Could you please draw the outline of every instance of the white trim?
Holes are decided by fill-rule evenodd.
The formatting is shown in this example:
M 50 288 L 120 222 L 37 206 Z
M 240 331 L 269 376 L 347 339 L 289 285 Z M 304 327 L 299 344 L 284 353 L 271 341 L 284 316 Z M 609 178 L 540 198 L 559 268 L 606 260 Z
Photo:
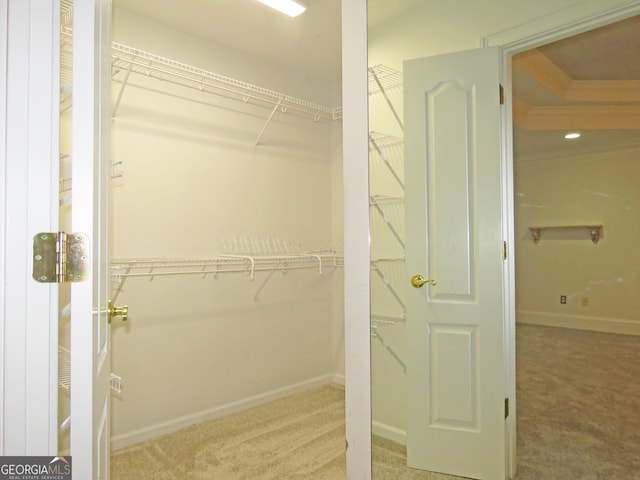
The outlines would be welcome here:
M 174 432 L 192 425 L 208 421 L 271 402 L 279 399 L 315 388 L 336 383 L 334 375 L 328 374 L 267 392 L 187 415 L 178 417 L 139 429 L 114 436 L 110 439 L 112 450 L 120 449 L 162 435 Z
M 575 35 L 634 15 L 640 12 L 640 1 L 622 1 L 614 8 L 610 4 L 603 8 L 601 0 L 585 0 L 581 5 L 579 11 L 572 6 L 540 17 L 532 21 L 483 38 L 479 41 L 483 47 L 499 46 L 502 54 L 501 69 L 501 79 L 505 92 L 505 123 L 503 130 L 506 164 L 503 169 L 503 196 L 505 219 L 505 238 L 510 249 L 503 285 L 505 304 L 505 352 L 510 361 L 505 370 L 508 379 L 515 379 L 515 327 L 516 323 L 515 284 L 515 213 L 513 205 L 513 172 L 516 167 L 513 162 L 512 97 L 512 74 L 511 57 L 517 53 L 545 44 Z M 506 394 L 511 404 L 511 413 L 506 422 L 507 436 L 507 478 L 514 478 L 517 467 L 516 429 L 517 419 L 517 400 L 515 392 L 515 385 L 509 382 Z
M 332 377 L 332 383 L 333 383 L 344 386 L 346 385 L 345 376 L 341 374 L 334 374 Z
M 406 445 L 407 441 L 407 435 L 406 431 L 393 426 L 388 425 L 374 420 L 372 423 L 372 434 L 392 441 L 401 445 Z
M 47 0 L 27 0 L 2 5 L 6 36 L 6 100 L 3 130 L 4 177 L 3 232 L 3 280 L 4 296 L 2 305 L 3 323 L 3 445 L 2 455 L 49 455 L 57 453 L 57 286 L 36 283 L 31 277 L 32 263 L 32 237 L 40 231 L 57 231 L 58 179 L 58 93 L 56 59 L 58 54 L 59 2 Z
M 530 324 L 600 332 L 640 336 L 640 319 L 622 319 L 607 317 L 603 317 L 535 311 L 517 310 L 517 324 Z
M 610 0 L 606 2 L 599 0 L 584 0 L 579 3 L 579 9 L 575 4 L 557 11 L 549 13 L 531 21 L 481 38 L 480 46 L 500 46 L 511 52 L 512 54 L 575 35 L 633 16 L 640 13 L 640 3 L 636 0 Z
M 0 196 L 0 254 L 3 266 L 0 272 L 0 285 L 5 286 L 7 281 L 6 268 L 8 254 L 5 243 L 6 227 L 5 207 L 6 203 L 6 151 L 7 87 L 7 62 L 8 40 L 8 0 L 0 0 L 0 46 L 0 183 L 3 192 Z M 4 455 L 5 447 L 5 421 L 4 417 L 5 407 L 5 357 L 4 353 L 5 335 L 5 299 L 4 288 L 0 288 L 0 353 L 0 372 L 4 372 L 0 379 L 0 455 Z
M 618 145 L 611 148 L 602 147 L 586 149 L 576 152 L 560 152 L 542 154 L 528 155 L 519 157 L 518 162 L 514 163 L 514 169 L 535 168 L 539 167 L 546 168 L 550 165 L 566 165 L 579 163 L 587 161 L 615 161 L 621 158 L 630 158 L 640 155 L 640 145 L 636 144 L 628 144 L 626 145 Z
M 371 478 L 371 455 L 370 312 L 369 208 L 368 169 L 368 87 L 367 2 L 363 0 L 342 0 L 343 140 L 344 204 L 344 293 L 346 406 L 347 480 L 367 480 Z

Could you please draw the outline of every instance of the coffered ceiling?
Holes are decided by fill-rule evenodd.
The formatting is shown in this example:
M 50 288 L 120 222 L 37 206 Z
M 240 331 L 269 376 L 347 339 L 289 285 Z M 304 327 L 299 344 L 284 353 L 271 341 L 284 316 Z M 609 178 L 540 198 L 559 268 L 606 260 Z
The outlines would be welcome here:
M 638 59 L 640 52 L 640 17 L 634 17 L 600 28 L 519 54 L 513 58 L 513 106 L 514 134 L 516 155 L 544 154 L 549 152 L 570 150 L 575 151 L 640 145 L 640 63 Z M 569 131 L 579 131 L 583 134 L 580 139 L 568 141 L 562 136 Z

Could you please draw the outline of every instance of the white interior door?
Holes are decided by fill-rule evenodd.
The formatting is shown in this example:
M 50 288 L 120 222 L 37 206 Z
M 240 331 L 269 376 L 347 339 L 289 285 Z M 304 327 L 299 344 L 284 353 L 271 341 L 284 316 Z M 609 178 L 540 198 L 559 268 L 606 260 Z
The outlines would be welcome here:
M 404 90 L 406 189 L 406 262 L 408 275 L 420 274 L 436 283 L 413 288 L 407 278 L 408 386 L 408 411 L 407 454 L 409 467 L 480 479 L 505 479 L 505 410 L 506 384 L 504 343 L 502 198 L 501 173 L 501 118 L 499 72 L 499 54 L 496 47 L 407 61 L 404 65 Z
M 110 96 L 110 27 L 111 11 L 110 0 L 74 0 L 73 24 L 72 171 L 72 228 L 74 232 L 86 233 L 90 240 L 91 270 L 88 281 L 74 283 L 71 290 L 71 450 L 74 478 L 97 480 L 107 480 L 109 473 L 110 358 L 109 351 L 109 327 L 106 310 L 109 294 L 108 221 Z

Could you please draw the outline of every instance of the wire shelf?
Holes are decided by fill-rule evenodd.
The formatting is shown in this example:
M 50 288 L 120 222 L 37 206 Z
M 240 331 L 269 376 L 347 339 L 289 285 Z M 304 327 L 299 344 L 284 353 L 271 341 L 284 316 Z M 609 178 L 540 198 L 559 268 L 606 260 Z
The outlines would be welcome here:
M 70 370 L 71 366 L 70 355 L 70 351 L 62 346 L 58 346 L 58 384 L 60 388 L 66 391 L 70 391 Z
M 114 74 L 130 72 L 139 74 L 176 84 L 193 89 L 210 93 L 224 93 L 227 97 L 231 96 L 246 103 L 251 100 L 270 105 L 278 105 L 282 112 L 293 110 L 311 116 L 317 121 L 321 119 L 335 120 L 342 117 L 342 108 L 332 108 L 227 77 L 209 71 L 114 42 L 112 46 L 112 65 Z
M 403 77 L 402 72 L 393 69 L 383 65 L 377 65 L 368 68 L 368 79 L 369 95 L 377 94 L 386 90 L 392 89 L 403 85 Z
M 132 73 L 195 90 L 228 98 L 246 103 L 252 103 L 273 108 L 255 143 L 257 147 L 266 128 L 277 111 L 284 113 L 293 111 L 311 118 L 317 122 L 321 120 L 336 120 L 342 118 L 342 107 L 330 107 L 251 84 L 128 46 L 113 42 L 111 48 L 112 80 L 122 84 L 112 109 L 112 114 L 115 118 L 125 88 L 128 84 L 130 75 Z M 61 44 L 60 103 L 62 112 L 68 110 L 72 103 L 73 34 L 72 29 L 63 25 L 61 29 Z
M 272 255 L 256 255 L 224 254 L 209 258 L 196 259 L 182 258 L 144 258 L 114 259 L 111 263 L 112 277 L 116 280 L 129 277 L 150 277 L 172 275 L 199 275 L 204 276 L 235 272 L 247 274 L 253 278 L 255 272 L 281 269 L 285 270 L 305 268 L 317 268 L 320 274 L 323 267 L 339 267 L 343 265 L 342 257 L 332 253 L 311 252 L 307 253 Z
M 375 131 L 371 131 L 369 135 L 371 141 L 375 142 L 378 147 L 383 148 L 395 146 L 399 145 L 403 145 L 404 141 L 403 138 L 387 134 Z

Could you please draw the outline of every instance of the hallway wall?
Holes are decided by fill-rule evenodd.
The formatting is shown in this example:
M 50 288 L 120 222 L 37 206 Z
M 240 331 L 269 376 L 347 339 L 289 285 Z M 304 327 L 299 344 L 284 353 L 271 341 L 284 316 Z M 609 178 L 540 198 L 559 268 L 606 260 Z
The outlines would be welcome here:
M 517 322 L 524 322 L 640 335 L 640 297 L 636 294 L 640 289 L 640 252 L 637 247 L 640 230 L 640 193 L 638 186 L 640 167 L 637 160 L 640 147 L 612 148 L 605 150 L 567 157 L 525 159 L 515 164 Z M 539 244 L 534 244 L 528 226 L 604 225 L 604 237 L 596 244 L 592 243 L 586 230 L 543 231 Z M 560 304 L 560 295 L 567 296 L 567 304 Z

